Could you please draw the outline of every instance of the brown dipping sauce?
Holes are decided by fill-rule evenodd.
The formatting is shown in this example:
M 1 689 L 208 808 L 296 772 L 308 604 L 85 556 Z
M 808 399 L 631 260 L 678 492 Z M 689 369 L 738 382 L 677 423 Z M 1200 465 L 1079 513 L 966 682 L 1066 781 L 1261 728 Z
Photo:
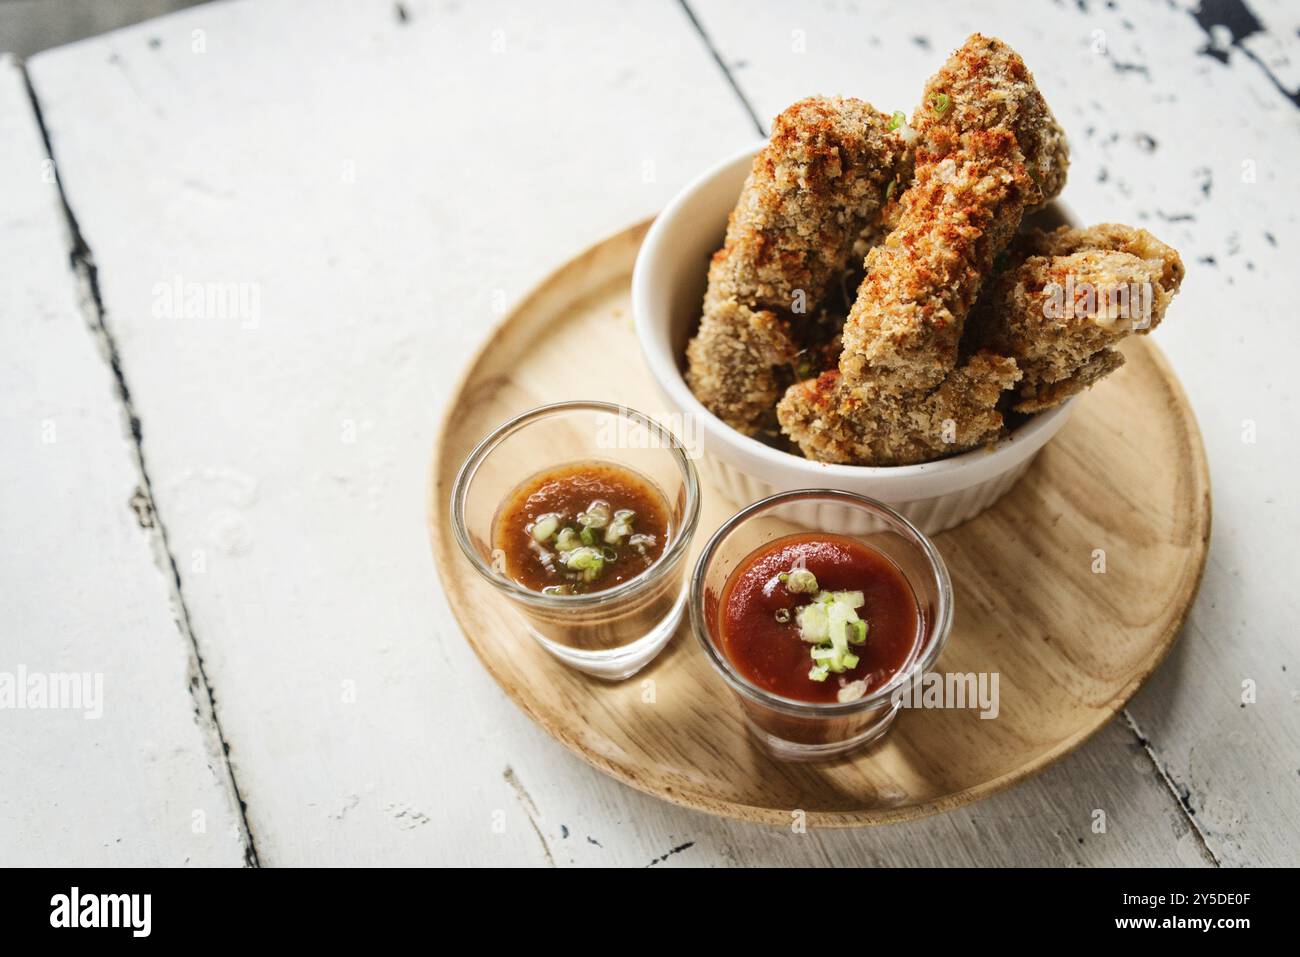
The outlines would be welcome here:
M 504 558 L 506 576 L 528 589 L 551 594 L 585 594 L 607 590 L 643 573 L 663 554 L 669 535 L 669 510 L 664 496 L 652 482 L 632 469 L 596 461 L 574 463 L 543 471 L 517 486 L 503 502 L 493 526 L 493 545 Z M 556 532 L 539 541 L 532 533 L 549 516 L 554 517 Z M 624 510 L 632 513 L 626 533 L 610 535 L 610 529 Z M 587 567 L 571 567 L 568 561 L 578 547 L 590 550 L 575 559 Z M 598 564 L 589 551 L 594 549 L 601 554 Z M 578 538 L 586 528 L 586 540 Z
M 820 533 L 784 536 L 764 545 L 744 558 L 732 572 L 722 590 L 718 617 L 722 651 L 742 675 L 760 688 L 785 697 L 813 703 L 834 703 L 843 685 L 864 680 L 868 694 L 884 685 L 907 665 L 921 634 L 921 620 L 915 595 L 900 569 L 886 555 L 854 538 Z M 819 591 L 863 591 L 866 604 L 857 611 L 868 626 L 866 642 L 851 649 L 860 659 L 856 666 L 819 682 L 810 678 L 810 644 L 800 638 L 796 609 L 812 600 L 812 594 L 792 592 L 776 577 L 796 566 L 797 562 L 815 575 Z M 780 621 L 779 610 L 787 609 L 788 620 Z

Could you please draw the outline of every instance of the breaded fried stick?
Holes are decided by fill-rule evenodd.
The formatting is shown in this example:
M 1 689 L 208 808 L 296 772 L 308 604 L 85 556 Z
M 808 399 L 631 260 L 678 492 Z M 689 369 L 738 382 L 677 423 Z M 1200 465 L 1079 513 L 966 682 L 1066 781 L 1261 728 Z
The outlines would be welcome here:
M 895 230 L 866 259 L 867 274 L 845 327 L 840 369 L 844 385 L 896 398 L 935 388 L 955 364 L 964 322 L 995 257 L 1014 235 L 1026 207 L 1040 203 L 1061 190 L 1069 162 L 1064 137 L 1019 55 L 999 40 L 974 34 L 929 81 L 912 123 L 917 134 L 914 181 L 902 198 Z
M 723 248 L 712 259 L 708 297 L 733 300 L 750 307 L 790 313 L 806 300 L 808 311 L 822 299 L 829 281 L 843 269 L 856 239 L 878 213 L 888 187 L 910 159 L 903 133 L 890 130 L 891 118 L 865 102 L 850 98 L 812 97 L 791 105 L 776 118 L 769 143 L 756 157 L 730 220 Z
M 778 414 L 785 431 L 800 447 L 806 457 L 821 462 L 891 466 L 927 461 L 966 450 L 996 439 L 1003 431 L 1003 418 L 997 406 L 1003 391 L 1014 386 L 1020 375 L 1014 360 L 989 353 L 977 353 L 950 372 L 935 391 L 916 400 L 881 397 L 871 401 L 841 387 L 837 371 L 789 387 L 778 406 Z
M 1020 261 L 1031 256 L 1062 256 L 1083 251 L 1112 251 L 1128 253 L 1149 262 L 1160 270 L 1161 284 L 1176 291 L 1186 272 L 1178 252 L 1145 230 L 1121 224 L 1104 223 L 1082 228 L 1061 227 L 1053 231 L 1033 230 L 1017 236 L 1007 251 L 1012 261 Z
M 926 85 L 925 96 L 912 121 L 924 141 L 933 143 L 941 129 L 955 136 L 976 129 L 1006 129 L 1013 133 L 1023 154 L 1025 165 L 1040 194 L 1033 204 L 1041 204 L 1058 196 L 1065 184 L 1069 162 L 1067 140 L 1020 55 L 1002 41 L 976 33 L 970 36 Z
M 809 98 L 793 105 L 777 117 L 770 142 L 757 156 L 730 218 L 724 246 L 713 256 L 699 333 L 688 348 L 687 382 L 704 405 L 735 429 L 750 435 L 776 428 L 775 403 L 793 377 L 787 366 L 798 351 L 794 324 L 815 312 L 831 280 L 844 269 L 855 242 L 878 214 L 888 186 L 911 161 L 902 133 L 889 130 L 890 118 L 862 101 L 846 98 Z
M 731 299 L 712 303 L 702 320 L 698 332 L 687 346 L 688 384 L 706 408 L 737 430 L 752 435 L 771 429 L 775 402 L 792 377 L 789 370 L 798 352 L 787 323 L 768 310 L 753 310 Z
M 1002 42 L 976 34 L 968 39 L 929 82 L 912 124 L 918 134 L 914 181 L 889 214 L 895 231 L 866 257 L 867 274 L 845 327 L 839 375 L 792 386 L 777 409 L 781 426 L 811 459 L 874 465 L 908 464 L 958 452 L 995 439 L 1003 430 L 999 397 L 1021 377 L 1014 359 L 980 352 L 957 365 L 964 323 L 996 255 L 1014 235 L 1026 207 L 1042 203 L 1061 191 L 1069 161 L 1064 137 L 1020 57 Z
M 1016 253 L 1035 252 L 994 279 L 970 319 L 969 347 L 986 349 L 1014 358 L 1023 373 L 1013 409 L 1030 414 L 1056 405 L 1119 368 L 1125 360 L 1113 346 L 1130 334 L 1147 334 L 1160 323 L 1186 271 L 1176 251 L 1143 230 L 1112 224 L 1084 229 L 1063 228 L 1051 233 L 1034 233 L 1017 240 Z
M 996 129 L 971 131 L 949 145 L 952 151 L 941 154 L 918 148 L 914 183 L 903 196 L 898 226 L 866 258 L 866 275 L 845 325 L 839 368 L 845 385 L 895 399 L 935 389 L 955 364 L 964 322 L 997 253 L 1007 244 L 1018 227 L 1027 202 L 1038 193 L 1026 174 L 1022 155 L 1012 133 Z

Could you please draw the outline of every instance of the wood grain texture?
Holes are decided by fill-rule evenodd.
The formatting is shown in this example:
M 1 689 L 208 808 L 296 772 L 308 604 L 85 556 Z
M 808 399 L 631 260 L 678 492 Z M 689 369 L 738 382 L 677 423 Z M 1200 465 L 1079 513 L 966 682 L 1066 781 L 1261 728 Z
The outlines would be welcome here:
M 239 866 L 243 861 L 243 841 L 222 757 L 210 724 L 200 719 L 191 687 L 198 682 L 191 647 L 174 620 L 166 568 L 152 549 L 157 535 L 109 364 L 101 354 L 77 275 L 69 267 L 71 240 L 20 68 L 6 56 L 0 58 L 0 203 L 5 216 L 0 241 L 0 373 L 5 399 L 0 405 L 0 602 L 0 681 L 16 679 L 23 667 L 29 676 L 86 675 L 99 682 L 97 705 L 31 709 L 0 705 L 0 863 L 13 866 Z
M 429 523 L 444 589 L 469 641 L 493 675 L 530 717 L 593 764 L 639 789 L 701 810 L 771 824 L 789 824 L 796 809 L 806 812 L 811 825 L 848 826 L 906 820 L 960 806 L 1012 785 L 1066 754 L 1113 716 L 1162 659 L 1175 639 L 1197 588 L 1208 546 L 1210 503 L 1207 469 L 1196 424 L 1176 379 L 1149 339 L 1128 342 L 1126 367 L 1088 397 L 1022 480 L 993 510 L 936 539 L 953 579 L 958 611 L 953 636 L 938 664 L 939 672 L 999 672 L 1002 710 L 995 719 L 981 720 L 973 710 L 922 710 L 904 714 L 886 741 L 850 761 L 813 766 L 780 764 L 761 754 L 746 734 L 737 706 L 684 625 L 661 656 L 633 679 L 613 686 L 566 669 L 527 639 L 516 613 L 470 570 L 448 532 L 447 506 L 456 472 L 471 448 L 497 424 L 527 408 L 572 397 L 555 379 L 556 362 L 571 354 L 637 355 L 639 347 L 628 323 L 631 268 L 645 223 L 597 245 L 554 273 L 506 319 L 470 366 L 453 398 L 437 447 Z M 613 363 L 583 371 L 583 397 L 614 401 L 669 420 L 650 376 L 639 364 Z M 738 506 L 707 488 L 691 556 Z
M 1293 625 L 1300 610 L 1290 555 L 1300 532 L 1300 510 L 1288 506 L 1290 477 L 1300 468 L 1294 371 L 1300 352 L 1300 334 L 1289 305 L 1300 299 L 1300 273 L 1292 266 L 1300 243 L 1300 221 L 1289 173 L 1300 145 L 1300 7 L 1280 0 L 1246 0 L 1244 4 L 1160 3 L 1023 3 L 1019 2 L 789 5 L 766 1 L 739 7 L 728 0 L 688 0 L 736 83 L 764 123 L 791 101 L 815 91 L 863 96 L 884 110 L 911 109 L 922 83 L 944 56 L 974 30 L 1000 36 L 1021 52 L 1069 137 L 1073 162 L 1064 196 L 1086 222 L 1117 221 L 1143 226 L 1179 249 L 1189 270 L 1181 292 L 1156 336 L 1183 384 L 1204 434 L 1215 495 L 1214 530 L 1203 585 L 1186 623 L 1188 637 L 1126 711 L 1217 861 L 1225 865 L 1291 865 L 1300 863 L 1300 830 L 1293 825 L 1300 805 L 1300 662 Z

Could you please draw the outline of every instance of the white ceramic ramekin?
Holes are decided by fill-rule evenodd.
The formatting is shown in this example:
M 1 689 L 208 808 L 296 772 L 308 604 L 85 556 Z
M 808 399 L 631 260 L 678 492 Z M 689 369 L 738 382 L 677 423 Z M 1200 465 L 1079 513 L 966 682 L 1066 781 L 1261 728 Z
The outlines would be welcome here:
M 674 414 L 688 416 L 696 426 L 709 474 L 722 492 L 740 506 L 777 493 L 807 488 L 829 488 L 858 493 L 887 503 L 929 535 L 956 526 L 993 505 L 1028 468 L 1037 452 L 1064 425 L 1074 400 L 1032 418 L 992 449 L 981 448 L 935 462 L 895 467 L 866 467 L 818 463 L 773 448 L 733 430 L 707 411 L 691 392 L 683 376 L 684 348 L 698 321 L 710 256 L 721 245 L 729 212 L 735 204 L 757 148 L 750 148 L 709 170 L 679 193 L 652 225 L 637 256 L 632 283 L 632 302 L 637 332 L 648 366 Z M 1058 201 L 1049 207 L 1045 219 L 1078 225 L 1070 210 Z

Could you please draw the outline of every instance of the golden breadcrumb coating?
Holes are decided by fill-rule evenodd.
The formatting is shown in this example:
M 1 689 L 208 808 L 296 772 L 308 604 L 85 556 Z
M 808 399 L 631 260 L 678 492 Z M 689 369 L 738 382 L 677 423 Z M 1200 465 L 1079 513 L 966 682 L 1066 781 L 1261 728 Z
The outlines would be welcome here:
M 915 179 L 886 218 L 895 223 L 894 231 L 868 256 L 866 277 L 845 328 L 840 370 L 846 383 L 900 396 L 934 389 L 956 362 L 964 321 L 997 254 L 1012 239 L 1027 205 L 1038 204 L 1060 192 L 1069 161 L 1064 137 L 1020 56 L 999 40 L 973 34 L 928 82 L 912 122 L 915 139 Z
M 995 257 L 1018 228 L 1027 199 L 1036 189 L 1025 173 L 1022 157 L 1014 136 L 1006 130 L 975 130 L 944 146 L 946 153 L 931 153 L 926 145 L 917 149 L 915 181 L 903 196 L 898 224 L 882 244 L 871 251 L 866 260 L 866 274 L 844 328 L 844 345 L 839 367 L 847 385 L 899 397 L 933 390 L 955 364 L 965 318 Z
M 1014 410 L 1026 414 L 1032 414 L 1049 409 L 1063 402 L 1068 398 L 1082 391 L 1124 365 L 1125 359 L 1120 352 L 1107 348 L 1097 353 L 1075 368 L 1068 377 L 1037 387 L 1031 396 L 1022 399 L 1013 406 Z
M 782 428 L 811 459 L 861 464 L 897 465 L 945 456 L 995 439 L 1005 431 L 998 401 L 1022 376 L 1014 358 L 978 352 L 959 363 L 964 325 L 996 257 L 1015 235 L 1027 206 L 1042 203 L 1060 193 L 1069 166 L 1066 140 L 1019 55 L 999 41 L 976 34 L 968 39 L 929 82 L 912 122 L 915 138 L 914 180 L 901 197 L 892 197 L 880 219 L 894 227 L 885 240 L 867 255 L 865 277 L 844 328 L 838 375 L 792 385 L 777 409 Z
M 753 310 L 730 299 L 713 304 L 704 315 L 697 334 L 687 346 L 687 383 L 703 404 L 729 425 L 748 436 L 776 432 L 775 404 L 783 390 L 793 379 L 791 368 L 798 352 L 786 322 L 767 310 Z
M 1144 229 L 1113 223 L 1103 223 L 1088 227 L 1075 228 L 1064 226 L 1052 231 L 1032 230 L 1016 237 L 1007 251 L 1012 261 L 1022 261 L 1031 256 L 1061 256 L 1087 250 L 1109 250 L 1127 253 L 1148 261 L 1160 269 L 1161 285 L 1176 292 L 1185 274 L 1185 268 L 1177 251 L 1159 240 Z
M 1186 272 L 1177 252 L 1144 230 L 1109 224 L 1085 229 L 1064 228 L 1051 233 L 1033 233 L 1017 239 L 1013 253 L 1033 252 L 994 279 L 971 317 L 967 346 L 1014 357 L 1023 374 L 1014 410 L 1029 413 L 1049 408 L 1084 389 L 1124 364 L 1114 345 L 1130 334 L 1147 334 L 1160 323 Z
M 728 224 L 724 247 L 713 256 L 699 332 L 688 348 L 688 383 L 708 409 L 745 434 L 767 436 L 779 427 L 811 460 L 888 467 L 934 460 L 992 442 L 1006 434 L 1004 412 L 1033 413 L 1056 405 L 1123 365 L 1115 344 L 1129 334 L 1144 334 L 1160 322 L 1185 273 L 1178 253 L 1143 230 L 1112 224 L 1015 236 L 1025 211 L 1060 194 L 1070 165 L 1066 139 L 1022 59 L 1001 41 L 974 33 L 928 82 L 909 129 L 889 131 L 890 119 L 859 100 L 819 97 L 798 102 L 777 117 L 771 141 L 756 159 Z M 850 307 L 841 287 L 862 277 Z
M 926 85 L 923 98 L 914 115 L 912 124 L 924 141 L 931 141 L 940 129 L 956 136 L 974 129 L 1009 129 L 1017 139 L 1028 173 L 1039 189 L 1030 202 L 1039 205 L 1059 195 L 1065 183 L 1069 162 L 1067 140 L 1021 57 L 1002 41 L 976 33 L 970 36 Z
M 898 397 L 845 387 L 837 370 L 789 387 L 777 408 L 782 428 L 798 445 L 806 457 L 817 461 L 857 465 L 890 466 L 912 464 L 945 457 L 994 441 L 1004 433 L 1003 417 L 997 406 L 1004 391 L 1014 386 L 1020 375 L 1013 359 L 979 352 L 951 371 L 936 390 L 922 397 Z
M 822 299 L 828 283 L 844 266 L 856 239 L 878 212 L 888 187 L 908 161 L 909 151 L 901 133 L 889 130 L 890 118 L 861 99 L 813 97 L 795 103 L 775 118 L 771 139 L 756 158 L 729 221 L 724 245 L 712 259 L 709 296 L 731 299 L 748 306 L 795 313 L 801 299 L 809 310 Z
M 871 224 L 877 219 L 887 188 L 911 162 L 902 134 L 887 129 L 891 118 L 858 99 L 817 97 L 797 102 L 776 118 L 769 144 L 757 156 L 729 221 L 724 245 L 712 258 L 700 329 L 688 349 L 688 383 L 704 406 L 733 428 L 750 435 L 776 430 L 775 404 L 795 374 L 788 367 L 806 343 L 795 344 L 793 328 L 818 315 L 829 284 L 841 277 L 856 244 L 862 249 L 872 241 Z

